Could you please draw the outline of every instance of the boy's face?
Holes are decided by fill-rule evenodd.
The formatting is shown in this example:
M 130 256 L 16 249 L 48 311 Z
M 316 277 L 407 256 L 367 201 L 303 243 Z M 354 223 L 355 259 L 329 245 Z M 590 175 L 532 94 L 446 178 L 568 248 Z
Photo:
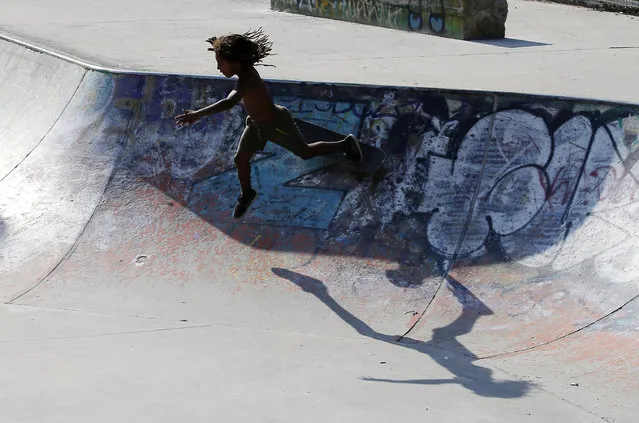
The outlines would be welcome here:
M 237 73 L 235 67 L 232 62 L 230 62 L 220 57 L 218 53 L 216 52 L 217 69 L 226 77 L 229 78 L 236 74 Z

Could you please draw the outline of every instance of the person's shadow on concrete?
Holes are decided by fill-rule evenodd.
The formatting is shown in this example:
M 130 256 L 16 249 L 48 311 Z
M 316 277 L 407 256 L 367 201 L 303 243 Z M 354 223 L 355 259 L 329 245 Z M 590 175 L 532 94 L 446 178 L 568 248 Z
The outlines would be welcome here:
M 272 268 L 273 273 L 296 284 L 304 291 L 314 295 L 361 335 L 380 341 L 412 349 L 428 355 L 439 364 L 456 376 L 449 379 L 431 379 L 397 380 L 369 378 L 362 378 L 363 380 L 379 382 L 429 385 L 452 384 L 459 384 L 481 396 L 504 398 L 516 398 L 524 396 L 534 385 L 526 381 L 497 381 L 492 378 L 492 370 L 473 364 L 479 358 L 463 346 L 456 338 L 471 331 L 474 324 L 480 316 L 492 314 L 491 310 L 462 285 L 451 277 L 446 278 L 450 289 L 463 306 L 462 314 L 454 321 L 445 327 L 434 329 L 432 339 L 426 342 L 404 337 L 379 333 L 339 305 L 329 294 L 323 282 L 296 272 L 280 268 Z

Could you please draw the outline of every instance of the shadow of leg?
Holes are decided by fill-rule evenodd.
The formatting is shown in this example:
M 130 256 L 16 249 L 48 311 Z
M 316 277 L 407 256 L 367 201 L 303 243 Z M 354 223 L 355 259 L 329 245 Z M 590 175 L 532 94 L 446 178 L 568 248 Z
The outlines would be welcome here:
M 461 335 L 470 332 L 478 318 L 484 315 L 492 314 L 492 311 L 459 282 L 451 278 L 449 288 L 464 307 L 460 316 L 449 325 L 433 330 L 433 339 L 427 342 L 406 338 L 400 343 L 394 342 L 397 337 L 377 332 L 361 320 L 346 310 L 332 298 L 323 282 L 296 272 L 280 268 L 271 268 L 274 274 L 299 286 L 303 291 L 314 295 L 361 335 L 381 341 L 415 350 L 428 355 L 435 361 L 455 376 L 449 379 L 431 379 L 397 380 L 370 378 L 361 378 L 367 381 L 410 384 L 435 385 L 455 383 L 459 384 L 481 396 L 504 398 L 514 398 L 524 396 L 530 389 L 532 384 L 525 381 L 497 381 L 493 379 L 491 369 L 474 364 L 477 357 L 463 346 L 456 338 Z M 441 349 L 443 345 L 451 348 L 451 350 Z

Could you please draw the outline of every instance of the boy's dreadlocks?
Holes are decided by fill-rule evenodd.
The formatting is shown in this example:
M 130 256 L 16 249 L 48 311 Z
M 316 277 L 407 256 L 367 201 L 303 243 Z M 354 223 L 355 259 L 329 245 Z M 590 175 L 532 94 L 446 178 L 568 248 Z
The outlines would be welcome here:
M 222 58 L 231 61 L 238 61 L 245 65 L 248 64 L 254 66 L 259 64 L 265 66 L 274 66 L 272 65 L 265 65 L 258 63 L 271 54 L 272 43 L 264 33 L 261 27 L 257 30 L 253 31 L 250 30 L 243 34 L 231 34 L 218 37 L 212 37 L 205 40 L 213 46 L 207 50 L 214 51 Z

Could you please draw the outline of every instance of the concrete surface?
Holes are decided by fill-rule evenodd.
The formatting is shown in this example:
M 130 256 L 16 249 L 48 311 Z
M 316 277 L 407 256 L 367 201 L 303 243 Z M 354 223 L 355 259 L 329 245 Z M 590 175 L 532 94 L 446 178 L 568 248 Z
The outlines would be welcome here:
M 261 26 L 272 36 L 276 54 L 270 62 L 278 68 L 262 68 L 265 77 L 280 79 L 487 90 L 574 96 L 637 102 L 635 72 L 639 57 L 639 18 L 598 12 L 564 5 L 510 0 L 505 41 L 471 42 L 271 11 L 269 0 L 220 0 L 210 3 L 188 0 L 178 1 L 154 0 L 94 2 L 65 0 L 53 7 L 45 0 L 3 0 L 0 28 L 2 32 L 105 66 L 186 74 L 217 74 L 213 60 L 203 40 L 214 34 L 243 31 Z
M 324 422 L 328 420 L 386 422 L 395 418 L 488 422 L 504 418 L 515 420 L 546 421 L 558 418 L 570 422 L 592 422 L 598 419 L 577 406 L 536 388 L 531 389 L 526 399 L 477 398 L 459 384 L 449 384 L 450 373 L 425 355 L 386 344 L 349 337 L 325 337 L 306 332 L 264 331 L 245 326 L 207 325 L 185 325 L 181 329 L 177 323 L 122 316 L 106 316 L 87 313 L 8 306 L 1 306 L 4 341 L 0 345 L 3 397 L 1 401 L 4 422 L 103 422 L 122 421 L 167 422 L 183 419 L 196 422 L 217 421 L 292 421 Z M 396 385 L 367 381 L 366 376 L 412 378 L 416 367 L 433 378 L 434 386 Z M 480 368 L 492 373 L 496 381 L 511 380 L 512 376 L 484 364 Z M 464 362 L 450 356 L 452 366 L 465 367 Z M 32 325 L 18 325 L 27 319 Z M 443 354 L 434 349 L 431 354 Z
M 173 421 L 177 418 L 193 421 L 374 421 L 429 419 L 441 421 L 632 422 L 639 411 L 638 338 L 637 179 L 636 154 L 639 143 L 639 107 L 525 95 L 316 83 L 272 82 L 269 87 L 279 103 L 287 105 L 311 138 L 354 132 L 388 152 L 386 170 L 370 180 L 320 158 L 304 162 L 271 145 L 254 163 L 253 180 L 261 195 L 241 222 L 229 217 L 238 189 L 231 158 L 245 117 L 241 108 L 178 131 L 171 118 L 178 111 L 225 96 L 232 81 L 183 75 L 116 74 L 95 71 L 0 40 L 0 134 L 8 152 L 0 162 L 0 299 L 0 410 L 9 422 Z M 121 10 L 135 16 L 135 4 Z

